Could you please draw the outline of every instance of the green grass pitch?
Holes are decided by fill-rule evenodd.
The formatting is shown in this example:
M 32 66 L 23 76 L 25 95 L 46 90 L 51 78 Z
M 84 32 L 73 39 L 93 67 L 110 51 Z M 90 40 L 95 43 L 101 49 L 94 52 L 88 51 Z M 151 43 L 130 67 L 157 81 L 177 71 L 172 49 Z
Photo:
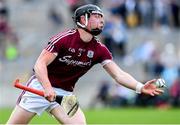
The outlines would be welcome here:
M 117 109 L 112 108 L 96 109 L 88 110 L 84 110 L 85 115 L 86 115 L 88 125 L 89 124 L 180 124 L 180 108 L 159 109 L 155 108 L 125 108 L 121 107 L 123 108 L 115 108 Z M 47 113 L 44 113 L 43 115 L 39 117 L 39 116 L 34 117 L 32 121 L 31 120 L 31 124 L 57 124 L 57 122 L 54 118 L 50 117 Z M 5 124 L 12 110 L 13 109 L 5 108 L 1 108 L 0 111 L 0 124 Z

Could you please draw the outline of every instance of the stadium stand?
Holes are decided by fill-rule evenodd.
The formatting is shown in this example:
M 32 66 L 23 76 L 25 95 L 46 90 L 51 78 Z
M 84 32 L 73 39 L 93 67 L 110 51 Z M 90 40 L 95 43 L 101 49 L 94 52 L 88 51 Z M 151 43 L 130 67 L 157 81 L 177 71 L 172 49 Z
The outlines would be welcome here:
M 53 1 L 49 0 L 7 0 L 7 3 L 10 10 L 10 24 L 16 29 L 20 42 L 19 40 L 20 48 L 19 46 L 20 56 L 18 59 L 13 61 L 9 61 L 1 60 L 0 65 L 0 90 L 3 94 L 0 94 L 0 107 L 14 106 L 18 95 L 22 91 L 13 88 L 12 83 L 16 78 L 20 78 L 21 82 L 25 82 L 31 73 L 34 62 L 45 44 L 46 44 L 48 38 L 53 34 L 59 31 L 61 31 L 69 27 L 73 26 L 70 10 L 68 8 L 68 4 L 64 0 L 60 3 L 56 0 L 55 1 L 63 7 L 63 18 L 63 22 L 67 23 L 59 26 L 59 29 L 53 29 L 52 25 L 48 18 L 49 4 Z M 154 28 L 147 28 L 142 26 L 138 26 L 138 27 L 127 29 L 128 44 L 127 47 L 127 57 L 123 59 L 118 58 L 118 53 L 115 53 L 115 61 L 119 64 L 121 68 L 127 71 L 141 81 L 152 78 L 151 76 L 145 73 L 142 60 L 138 60 L 132 53 L 139 47 L 143 44 L 145 40 L 152 40 L 156 46 L 156 49 L 161 52 L 163 52 L 165 47 L 168 43 L 172 43 L 175 48 L 175 52 L 178 54 L 176 58 L 178 63 L 180 58 L 180 51 L 178 50 L 180 46 L 180 30 L 178 29 L 170 28 L 169 26 L 165 26 Z M 86 74 L 78 81 L 75 92 L 79 99 L 80 104 L 85 108 L 87 108 L 94 97 L 98 90 L 99 85 L 102 80 L 114 81 L 108 76 L 100 65 L 96 65 Z M 5 97 L 12 97 L 10 99 Z M 85 92 L 87 94 L 81 94 Z M 94 92 L 94 94 L 91 93 Z

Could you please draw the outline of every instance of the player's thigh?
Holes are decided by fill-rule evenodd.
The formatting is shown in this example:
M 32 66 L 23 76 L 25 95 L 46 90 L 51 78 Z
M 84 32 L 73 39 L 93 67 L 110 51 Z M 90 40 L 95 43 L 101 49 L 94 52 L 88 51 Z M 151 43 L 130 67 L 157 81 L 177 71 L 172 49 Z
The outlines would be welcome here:
M 24 109 L 17 105 L 13 111 L 8 121 L 7 120 L 7 124 L 25 124 L 29 123 L 29 122 L 35 115 L 35 113 L 32 113 Z
M 50 113 L 61 123 L 66 124 L 86 124 L 86 119 L 84 114 L 80 108 L 78 108 L 77 112 L 71 117 L 70 117 L 64 112 L 62 107 L 60 106 L 55 107 L 57 108 L 52 109 Z

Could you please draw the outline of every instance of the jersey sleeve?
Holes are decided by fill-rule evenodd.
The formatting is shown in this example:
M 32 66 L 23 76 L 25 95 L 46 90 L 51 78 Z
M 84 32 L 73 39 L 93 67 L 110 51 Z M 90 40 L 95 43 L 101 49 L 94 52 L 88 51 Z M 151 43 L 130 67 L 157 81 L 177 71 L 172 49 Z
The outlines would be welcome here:
M 58 55 L 59 52 L 63 45 L 62 46 L 63 42 L 63 39 L 51 38 L 50 39 L 46 47 L 45 48 L 46 50 L 50 52 L 56 54 L 54 55 Z
M 100 46 L 101 46 L 99 50 L 100 50 L 99 53 L 100 53 L 100 57 L 99 61 L 101 64 L 103 66 L 112 61 L 113 58 L 111 53 L 107 48 L 105 45 L 101 44 Z

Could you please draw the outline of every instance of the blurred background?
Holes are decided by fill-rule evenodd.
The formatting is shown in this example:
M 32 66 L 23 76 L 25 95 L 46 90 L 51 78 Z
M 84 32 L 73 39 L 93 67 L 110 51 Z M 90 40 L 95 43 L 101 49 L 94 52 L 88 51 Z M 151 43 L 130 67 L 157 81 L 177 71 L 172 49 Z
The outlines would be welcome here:
M 164 78 L 168 87 L 163 95 L 157 97 L 153 97 L 138 95 L 133 91 L 118 85 L 106 73 L 99 64 L 95 66 L 79 80 L 76 86 L 75 93 L 78 97 L 81 106 L 86 109 L 108 107 L 140 106 L 145 107 L 151 106 L 161 108 L 176 107 L 180 107 L 180 24 L 180 0 L 95 0 L 0 0 L 0 93 L 0 108 L 13 107 L 15 106 L 17 98 L 21 91 L 13 87 L 13 81 L 18 77 L 22 83 L 26 82 L 32 73 L 32 69 L 37 58 L 51 36 L 57 33 L 73 27 L 75 26 L 72 19 L 73 11 L 79 6 L 88 3 L 92 3 L 101 7 L 105 15 L 106 25 L 103 32 L 99 37 L 103 43 L 107 46 L 112 53 L 115 61 L 121 68 L 129 73 L 137 79 L 142 82 L 155 78 Z

